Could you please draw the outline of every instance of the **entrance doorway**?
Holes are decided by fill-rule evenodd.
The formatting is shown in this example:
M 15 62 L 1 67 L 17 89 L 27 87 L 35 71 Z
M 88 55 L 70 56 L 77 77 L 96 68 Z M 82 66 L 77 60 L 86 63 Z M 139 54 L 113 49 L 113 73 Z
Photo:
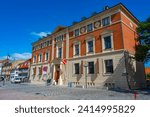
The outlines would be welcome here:
M 56 68 L 55 75 L 55 80 L 58 85 L 58 81 L 60 76 L 60 65 L 56 65 L 55 68 Z

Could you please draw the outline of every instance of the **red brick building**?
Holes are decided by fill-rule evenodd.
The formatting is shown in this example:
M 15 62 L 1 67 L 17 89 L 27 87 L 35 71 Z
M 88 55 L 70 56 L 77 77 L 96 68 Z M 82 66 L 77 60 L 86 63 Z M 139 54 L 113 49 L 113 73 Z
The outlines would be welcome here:
M 133 58 L 135 52 L 134 48 L 136 43 L 135 38 L 137 37 L 136 30 L 139 22 L 133 14 L 122 4 L 118 4 L 110 8 L 108 7 L 103 11 L 99 13 L 77 23 L 67 27 L 63 27 L 59 26 L 52 34 L 37 41 L 32 44 L 32 61 L 30 75 L 31 80 L 41 82 L 47 79 L 51 79 L 59 85 L 66 85 L 69 83 L 73 84 L 74 86 L 103 87 L 127 88 L 131 88 L 135 87 L 137 88 L 141 87 L 145 85 L 144 74 L 144 68 L 142 64 L 135 61 Z M 62 64 L 62 59 L 66 59 L 67 65 Z
M 148 66 L 146 69 L 145 67 L 145 72 L 146 74 L 150 74 L 150 68 Z

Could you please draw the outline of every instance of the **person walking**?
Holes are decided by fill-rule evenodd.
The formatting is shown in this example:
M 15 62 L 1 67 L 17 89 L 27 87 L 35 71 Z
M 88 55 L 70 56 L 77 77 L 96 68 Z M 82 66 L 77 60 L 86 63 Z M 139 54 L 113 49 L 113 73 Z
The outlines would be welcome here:
M 3 82 L 3 87 L 5 84 L 5 78 L 4 77 L 2 78 Z

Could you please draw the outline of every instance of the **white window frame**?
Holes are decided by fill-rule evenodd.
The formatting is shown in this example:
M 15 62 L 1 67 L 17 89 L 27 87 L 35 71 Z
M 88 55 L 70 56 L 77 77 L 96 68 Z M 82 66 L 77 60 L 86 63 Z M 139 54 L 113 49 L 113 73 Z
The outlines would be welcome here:
M 90 75 L 94 75 L 95 73 L 95 61 L 94 60 L 92 61 L 87 61 L 87 66 L 88 64 L 87 70 L 87 74 Z M 93 74 L 89 73 L 89 63 L 92 62 L 94 63 L 94 73 Z
M 75 42 L 73 45 L 73 56 L 75 57 L 79 57 L 80 55 L 80 42 Z M 79 45 L 79 55 L 75 55 L 75 46 L 78 45 Z
M 105 62 L 107 60 L 112 60 L 113 66 L 113 72 L 114 70 L 114 59 L 112 58 L 108 59 L 104 59 L 103 62 L 103 71 L 104 69 L 103 74 L 106 75 L 112 75 L 114 73 L 106 73 L 106 69 Z
M 74 30 L 74 37 L 76 37 L 80 36 L 80 28 L 78 28 Z M 76 30 L 79 30 L 79 35 L 76 36 L 75 34 Z
M 61 45 L 57 45 L 56 50 L 56 56 L 58 59 L 58 55 L 59 53 L 58 52 L 59 48 L 62 48 L 61 58 L 62 60 L 63 54 L 63 42 Z
M 39 60 L 37 61 L 42 62 L 42 54 L 43 53 L 39 54 L 38 58 Z M 41 54 L 41 58 L 40 56 Z
M 73 72 L 74 70 L 73 74 L 75 75 L 79 75 L 81 73 L 80 69 L 81 71 L 80 67 L 80 63 L 79 62 L 77 63 L 72 64 L 74 65 L 74 66 L 73 70 L 74 68 Z M 79 64 L 79 74 L 75 74 L 75 64 Z
M 113 33 L 106 33 L 108 34 L 104 34 L 100 37 L 102 37 L 102 51 L 105 52 L 110 52 L 114 50 L 114 46 L 113 37 Z M 111 38 L 111 48 L 109 49 L 105 49 L 105 45 L 104 38 L 110 36 Z
M 36 55 L 34 56 L 33 57 L 33 63 L 36 63 L 36 57 L 37 59 Z
M 45 61 L 48 61 L 49 59 L 49 53 L 47 51 L 45 54 Z M 47 55 L 48 53 L 48 59 L 46 59 Z
M 111 15 L 106 15 L 102 17 L 101 20 L 101 27 L 103 27 L 110 26 L 112 23 L 111 19 Z M 107 25 L 103 26 L 103 19 L 107 18 L 108 16 L 110 20 L 109 24 L 110 23 L 111 24 Z
M 94 23 L 91 23 L 86 26 L 87 30 L 87 33 L 94 31 Z M 92 25 L 92 30 L 90 31 L 88 31 L 88 26 L 91 25 Z
M 90 38 L 86 39 L 86 55 L 91 55 L 95 53 L 95 38 L 93 37 L 88 37 Z M 93 41 L 93 52 L 88 52 L 88 43 L 89 41 Z

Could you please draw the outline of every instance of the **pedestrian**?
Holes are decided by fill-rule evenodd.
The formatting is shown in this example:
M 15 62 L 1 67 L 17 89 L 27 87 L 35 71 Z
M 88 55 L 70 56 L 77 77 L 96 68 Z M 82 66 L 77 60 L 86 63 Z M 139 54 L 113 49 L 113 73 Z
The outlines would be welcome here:
M 5 78 L 3 76 L 3 87 L 5 84 Z

